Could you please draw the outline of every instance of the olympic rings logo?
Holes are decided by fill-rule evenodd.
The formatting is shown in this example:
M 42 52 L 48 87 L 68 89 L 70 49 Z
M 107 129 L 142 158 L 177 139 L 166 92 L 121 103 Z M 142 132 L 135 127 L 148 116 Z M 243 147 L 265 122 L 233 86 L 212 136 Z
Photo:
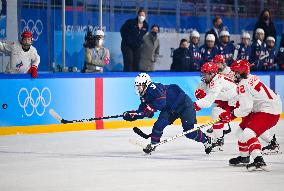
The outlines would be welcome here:
M 35 111 L 38 116 L 43 116 L 47 107 L 50 105 L 51 101 L 51 93 L 49 88 L 45 87 L 40 91 L 38 88 L 34 87 L 35 88 L 32 88 L 30 92 L 29 92 L 27 88 L 22 88 L 19 90 L 18 97 L 18 102 L 20 107 L 24 109 L 25 114 L 29 117 L 33 115 Z
M 43 30 L 43 24 L 41 20 L 39 19 L 38 19 L 35 21 L 31 19 L 30 18 L 27 22 L 25 19 L 21 19 L 21 24 L 23 28 L 22 32 L 26 31 L 30 31 L 33 35 L 33 40 L 36 41 L 37 41 L 40 35 L 42 34 Z

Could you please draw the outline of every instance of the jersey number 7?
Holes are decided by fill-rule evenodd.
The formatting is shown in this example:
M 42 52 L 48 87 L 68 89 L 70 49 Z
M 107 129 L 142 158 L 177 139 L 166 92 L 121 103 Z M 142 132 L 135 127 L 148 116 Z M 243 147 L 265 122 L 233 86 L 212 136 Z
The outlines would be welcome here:
M 269 99 L 273 99 L 273 98 L 269 92 L 266 86 L 261 82 L 260 82 L 253 88 L 257 91 L 260 92 L 262 87 L 263 89 L 267 95 Z

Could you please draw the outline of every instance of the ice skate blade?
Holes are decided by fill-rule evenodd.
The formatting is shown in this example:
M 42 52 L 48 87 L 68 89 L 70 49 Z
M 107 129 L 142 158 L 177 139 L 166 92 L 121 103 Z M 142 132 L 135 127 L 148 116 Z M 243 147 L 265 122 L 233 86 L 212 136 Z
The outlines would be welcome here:
M 280 151 L 262 151 L 262 155 L 280 155 L 283 153 Z
M 270 172 L 269 171 L 271 170 L 266 166 L 264 166 L 258 167 L 253 166 L 248 168 L 246 167 L 249 172 L 262 171 Z

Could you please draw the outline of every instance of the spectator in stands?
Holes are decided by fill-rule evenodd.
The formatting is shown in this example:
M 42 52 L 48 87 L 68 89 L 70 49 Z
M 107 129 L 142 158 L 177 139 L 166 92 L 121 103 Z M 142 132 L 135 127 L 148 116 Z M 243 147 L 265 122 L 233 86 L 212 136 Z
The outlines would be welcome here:
M 8 64 L 6 68 L 6 73 L 31 73 L 31 77 L 33 78 L 37 78 L 38 76 L 38 66 L 40 62 L 40 57 L 37 52 L 36 48 L 32 46 L 32 33 L 29 31 L 24 31 L 21 35 L 21 41 L 19 42 L 1 42 L 0 40 L 0 52 L 2 52 L 10 54 L 10 61 Z
M 179 48 L 175 49 L 173 53 L 173 59 L 172 64 L 170 70 L 176 72 L 181 72 L 192 71 L 192 69 L 190 66 L 190 53 L 188 47 L 189 47 L 189 43 L 187 39 L 181 39 L 179 46 Z
M 255 39 L 255 33 L 258 28 L 262 28 L 264 31 L 265 35 L 264 39 L 265 41 L 267 37 L 270 36 L 274 38 L 276 41 L 276 30 L 273 22 L 271 17 L 271 13 L 270 13 L 269 9 L 264 9 L 261 13 L 259 18 L 254 28 L 253 34 L 253 39 Z
M 226 27 L 224 27 L 222 20 L 220 16 L 216 16 L 213 20 L 213 28 L 206 32 L 205 36 L 205 40 L 208 34 L 213 34 L 215 38 L 215 45 L 219 44 L 219 34 L 222 30 L 226 30 Z
M 251 70 L 260 70 L 263 66 L 266 50 L 266 44 L 264 40 L 264 38 L 265 34 L 263 29 L 262 28 L 258 28 L 255 33 L 255 38 L 252 43 L 252 51 L 250 63 L 252 64 Z
M 283 33 L 281 39 L 280 43 L 280 47 L 276 57 L 275 63 L 278 65 L 279 70 L 282 70 L 283 72 L 284 68 L 284 35 Z
M 235 60 L 244 60 L 242 59 L 250 60 L 251 58 L 251 49 L 250 34 L 247 32 L 243 32 L 241 36 L 241 43 L 239 43 L 236 47 L 236 55 L 233 56 Z
M 104 42 L 104 38 L 105 36 L 103 31 L 101 30 L 96 30 L 94 36 L 91 31 L 88 31 L 86 37 L 85 36 L 84 51 L 84 72 L 103 72 L 103 67 L 108 64 L 109 64 L 110 58 L 110 54 L 108 49 L 103 46 Z
M 235 48 L 234 44 L 230 41 L 230 35 L 228 31 L 224 30 L 222 32 L 221 30 L 219 37 L 220 35 L 220 43 L 216 46 L 218 50 L 218 54 L 219 54 L 223 55 L 225 59 L 228 66 L 230 66 L 232 64 L 233 60 L 233 55 Z
M 200 39 L 200 35 L 198 31 L 194 30 L 193 30 L 190 35 L 190 43 L 189 48 L 190 56 L 191 60 L 190 63 L 193 71 L 200 71 L 201 57 L 201 55 L 200 50 L 198 46 Z
M 269 56 L 264 59 L 264 61 L 263 66 L 261 70 L 266 71 L 273 71 L 277 70 L 277 64 L 275 63 L 276 53 L 275 45 L 275 41 L 274 37 L 268 36 L 266 39 L 266 55 L 268 55 Z
M 218 50 L 214 44 L 215 42 L 215 38 L 213 34 L 209 34 L 206 36 L 205 43 L 205 44 L 200 47 L 201 57 L 201 68 L 204 63 L 213 61 L 213 58 L 218 54 Z
M 159 26 L 155 24 L 151 26 L 151 32 L 147 33 L 143 38 L 143 43 L 141 46 L 141 52 L 140 59 L 139 70 L 145 72 L 154 71 L 154 64 L 157 60 L 159 55 L 160 45 L 160 43 L 157 35 L 159 31 Z
M 121 50 L 123 55 L 124 65 L 124 71 L 126 72 L 139 71 L 139 66 L 141 51 L 141 46 L 143 42 L 143 38 L 146 33 L 147 33 L 148 29 L 148 24 L 145 19 L 146 18 L 146 14 L 144 10 L 145 9 L 139 9 L 137 18 L 127 20 L 122 26 L 120 30 L 121 35 L 122 39 L 121 46 Z

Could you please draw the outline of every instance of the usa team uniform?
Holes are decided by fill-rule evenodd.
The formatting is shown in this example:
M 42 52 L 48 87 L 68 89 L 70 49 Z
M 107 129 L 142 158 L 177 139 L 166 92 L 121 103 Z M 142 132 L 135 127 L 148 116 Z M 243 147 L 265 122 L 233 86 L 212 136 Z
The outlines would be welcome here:
M 204 45 L 200 47 L 201 59 L 201 66 L 205 63 L 207 62 L 211 62 L 213 60 L 214 56 L 218 54 L 218 50 L 215 46 L 211 49 L 212 48 L 208 48 L 206 47 L 208 46 Z
M 250 60 L 251 58 L 251 46 L 249 45 L 250 46 L 246 46 L 242 43 L 239 43 L 236 47 L 236 48 L 238 51 L 237 60 L 241 60 L 245 59 L 246 60 Z
M 220 43 L 217 45 L 218 53 L 219 54 L 223 55 L 226 60 L 228 65 L 230 66 L 232 64 L 233 60 L 234 59 L 232 59 L 235 48 L 234 44 L 232 42 L 228 42 L 230 43 L 224 44 Z
M 188 47 L 190 53 L 191 63 L 193 71 L 198 71 L 200 70 L 201 62 L 201 55 L 200 50 L 198 46 L 191 43 L 190 42 L 189 49 Z

